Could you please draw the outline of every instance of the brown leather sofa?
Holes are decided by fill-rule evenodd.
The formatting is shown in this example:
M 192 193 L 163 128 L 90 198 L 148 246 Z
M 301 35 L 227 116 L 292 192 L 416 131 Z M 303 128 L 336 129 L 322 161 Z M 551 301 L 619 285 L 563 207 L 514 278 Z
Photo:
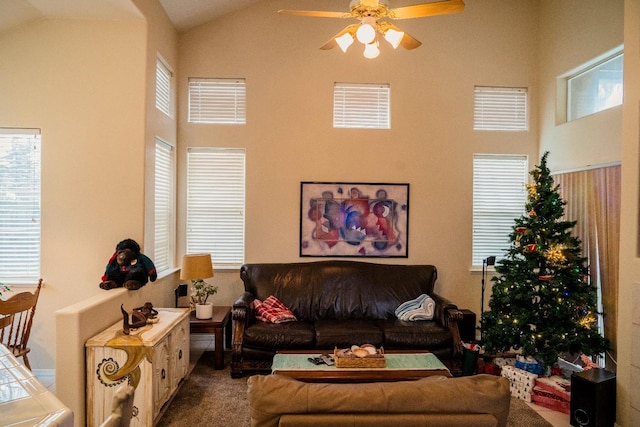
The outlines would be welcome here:
M 436 267 L 431 265 L 395 265 L 333 260 L 315 262 L 271 264 L 247 264 L 241 267 L 240 274 L 246 290 L 233 305 L 233 337 L 231 371 L 232 377 L 240 377 L 247 371 L 268 371 L 271 367 L 273 356 L 278 350 L 308 350 L 312 352 L 327 351 L 367 343 L 389 350 L 429 350 L 447 365 L 454 376 L 459 373 L 462 349 L 457 322 L 463 318 L 455 304 L 433 291 L 437 276 Z M 255 297 L 264 302 L 272 294 L 294 313 L 298 321 L 277 324 L 257 321 L 251 304 Z M 428 294 L 435 302 L 434 320 L 407 322 L 398 320 L 395 315 L 396 308 L 404 302 L 417 298 L 422 294 Z
M 248 379 L 248 396 L 252 427 L 356 426 L 432 426 L 463 427 L 506 426 L 510 404 L 509 382 L 506 378 L 484 374 L 467 377 L 449 378 L 441 376 L 434 376 L 414 381 L 343 384 L 304 383 L 283 375 L 254 375 Z

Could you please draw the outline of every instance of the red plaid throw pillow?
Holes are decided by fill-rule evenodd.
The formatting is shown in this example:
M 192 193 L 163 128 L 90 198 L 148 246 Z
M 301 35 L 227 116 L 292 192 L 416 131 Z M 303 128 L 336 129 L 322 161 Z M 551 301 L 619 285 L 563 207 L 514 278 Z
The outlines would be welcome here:
M 261 321 L 272 323 L 279 323 L 292 321 L 296 321 L 297 319 L 293 313 L 281 302 L 275 296 L 271 295 L 263 302 L 254 299 L 254 307 L 256 311 L 256 318 Z

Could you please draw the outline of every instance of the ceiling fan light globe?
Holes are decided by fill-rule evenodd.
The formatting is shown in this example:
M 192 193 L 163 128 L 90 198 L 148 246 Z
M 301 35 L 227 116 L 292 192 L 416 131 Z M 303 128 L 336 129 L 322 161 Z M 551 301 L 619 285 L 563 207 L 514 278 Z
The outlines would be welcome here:
M 380 53 L 380 51 L 378 47 L 378 44 L 374 42 L 375 43 L 366 44 L 365 46 L 364 53 L 364 57 L 368 59 L 373 59 L 378 57 Z
M 374 41 L 376 33 L 372 25 L 366 23 L 362 23 L 359 27 L 356 33 L 356 37 L 360 43 L 367 45 Z
M 396 49 L 400 44 L 403 38 L 405 33 L 401 31 L 399 31 L 392 29 L 388 29 L 390 30 L 387 30 L 384 36 L 385 40 L 391 44 L 394 49 Z
M 354 41 L 354 39 L 352 35 L 348 33 L 346 33 L 339 37 L 336 37 L 335 40 L 342 51 L 345 53 Z

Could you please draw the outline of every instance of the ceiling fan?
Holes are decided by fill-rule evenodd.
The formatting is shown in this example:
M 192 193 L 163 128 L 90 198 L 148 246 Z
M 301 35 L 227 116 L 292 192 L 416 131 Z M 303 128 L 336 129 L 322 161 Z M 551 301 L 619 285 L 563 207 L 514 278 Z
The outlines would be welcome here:
M 406 49 L 414 49 L 419 47 L 422 43 L 403 31 L 391 22 L 380 20 L 385 18 L 394 20 L 416 18 L 457 13 L 464 9 L 464 4 L 462 0 L 445 0 L 396 8 L 390 8 L 387 0 L 351 0 L 349 12 L 291 10 L 278 10 L 279 14 L 311 17 L 334 18 L 356 18 L 360 23 L 349 25 L 324 44 L 320 49 L 327 50 L 339 46 L 344 53 L 356 39 L 365 45 L 364 56 L 368 58 L 376 58 L 379 54 L 378 42 L 376 36 L 378 32 L 395 48 L 401 46 Z

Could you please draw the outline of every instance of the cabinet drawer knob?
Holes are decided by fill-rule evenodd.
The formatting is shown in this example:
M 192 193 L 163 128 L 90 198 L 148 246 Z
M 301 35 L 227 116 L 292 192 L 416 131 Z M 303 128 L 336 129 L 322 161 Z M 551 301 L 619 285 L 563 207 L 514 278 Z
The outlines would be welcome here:
M 164 379 L 166 378 L 166 370 L 164 369 L 162 369 L 161 374 L 161 378 Z
M 179 351 L 179 355 L 177 356 L 179 356 L 179 360 L 181 360 L 183 356 L 183 352 L 181 348 Z

